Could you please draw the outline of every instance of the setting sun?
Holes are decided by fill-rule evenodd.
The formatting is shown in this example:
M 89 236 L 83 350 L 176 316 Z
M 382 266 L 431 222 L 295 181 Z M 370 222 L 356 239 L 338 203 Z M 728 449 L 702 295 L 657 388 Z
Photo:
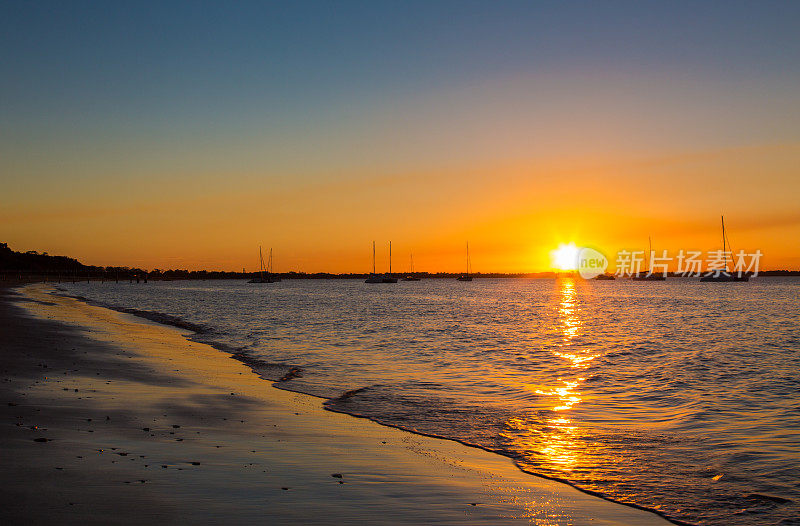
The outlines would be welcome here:
M 562 270 L 577 270 L 578 258 L 580 249 L 573 243 L 567 244 L 560 244 L 559 247 L 551 252 L 552 266 L 557 269 Z

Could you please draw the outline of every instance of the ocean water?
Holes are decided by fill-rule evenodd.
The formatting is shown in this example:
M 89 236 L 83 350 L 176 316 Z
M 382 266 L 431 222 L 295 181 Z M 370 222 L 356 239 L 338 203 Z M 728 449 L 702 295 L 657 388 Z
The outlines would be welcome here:
M 685 278 L 660 282 L 502 279 L 465 282 L 438 280 L 369 285 L 357 280 L 290 280 L 272 284 L 248 284 L 237 281 L 59 284 L 65 292 L 104 305 L 199 331 L 193 337 L 231 353 L 281 388 L 322 396 L 328 409 L 368 417 L 381 423 L 479 446 L 511 457 L 524 471 L 557 479 L 616 501 L 652 509 L 676 521 L 708 525 L 800 524 L 800 279 L 760 278 L 747 283 L 703 283 Z

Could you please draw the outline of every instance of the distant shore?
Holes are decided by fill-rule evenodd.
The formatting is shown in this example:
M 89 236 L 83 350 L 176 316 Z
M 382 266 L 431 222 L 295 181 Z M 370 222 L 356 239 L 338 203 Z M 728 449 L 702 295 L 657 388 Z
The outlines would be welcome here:
M 85 265 L 73 258 L 62 256 L 52 256 L 46 253 L 28 252 L 16 252 L 10 249 L 6 243 L 0 243 L 0 282 L 7 283 L 35 282 L 122 281 L 134 282 L 227 279 L 252 279 L 260 276 L 260 272 L 237 272 L 214 270 L 195 270 L 191 271 L 183 269 L 152 270 L 123 266 L 109 266 L 105 267 Z M 498 272 L 470 272 L 474 278 L 493 279 L 517 278 L 538 279 L 553 279 L 559 277 L 578 277 L 576 272 L 555 271 L 535 272 L 502 273 Z M 365 279 L 371 275 L 366 272 L 336 273 L 288 271 L 290 272 L 274 272 L 270 275 L 283 279 Z M 457 279 L 463 272 L 401 272 L 381 273 L 398 278 L 409 276 L 425 279 Z M 759 272 L 757 277 L 800 276 L 800 270 L 772 270 Z M 669 272 L 667 277 L 684 278 L 681 274 Z
M 105 274 L 61 274 L 55 273 L 12 271 L 4 272 L 0 271 L 0 283 L 6 286 L 37 282 L 57 283 L 62 282 L 136 282 L 226 280 L 244 280 L 258 277 L 257 273 L 236 273 L 201 271 L 195 271 L 170 275 L 154 275 L 150 273 L 117 276 Z M 584 279 L 574 273 L 541 272 L 543 273 L 521 273 L 517 274 L 491 273 L 475 273 L 470 275 L 476 279 L 545 279 L 568 278 Z M 362 280 L 368 278 L 369 274 L 350 273 L 346 274 L 286 272 L 272 274 L 282 280 L 298 280 L 355 279 Z M 393 273 L 389 275 L 398 278 L 412 276 L 422 279 L 456 279 L 461 273 L 417 273 L 411 274 Z M 756 278 L 791 277 L 800 277 L 800 271 L 761 271 Z M 666 277 L 677 279 L 700 279 L 696 277 L 689 277 L 669 272 Z
M 47 285 L 24 286 L 21 296 L 6 287 L 0 288 L 0 319 L 6 336 L 2 342 L 2 441 L 4 452 L 2 512 L 6 524 L 120 524 L 154 522 L 212 523 L 335 524 L 358 522 L 373 524 L 504 524 L 508 523 L 589 524 L 668 524 L 657 515 L 599 499 L 562 484 L 521 473 L 509 459 L 453 442 L 416 435 L 322 409 L 320 399 L 276 389 L 253 374 L 247 366 L 203 344 L 187 341 L 182 331 L 47 293 Z

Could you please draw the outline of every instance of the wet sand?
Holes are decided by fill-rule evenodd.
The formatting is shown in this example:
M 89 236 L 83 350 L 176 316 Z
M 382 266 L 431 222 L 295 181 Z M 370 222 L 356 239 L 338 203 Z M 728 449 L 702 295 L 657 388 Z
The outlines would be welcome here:
M 48 285 L 29 285 L 18 290 L 0 289 L 0 372 L 0 437 L 2 441 L 0 514 L 3 524 L 124 524 L 145 522 L 207 524 L 229 523 L 306 524 L 524 524 L 670 524 L 655 514 L 612 503 L 577 491 L 567 485 L 521 473 L 509 459 L 450 441 L 420 436 L 323 409 L 320 399 L 277 389 L 251 372 L 247 366 L 210 347 L 186 340 L 184 331 L 50 294 Z

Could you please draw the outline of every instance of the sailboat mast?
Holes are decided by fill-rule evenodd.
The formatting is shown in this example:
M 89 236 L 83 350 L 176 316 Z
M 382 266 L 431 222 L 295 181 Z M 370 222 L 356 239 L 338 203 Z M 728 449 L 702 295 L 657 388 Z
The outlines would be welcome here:
M 263 259 L 262 248 L 260 244 L 259 246 L 259 250 L 260 268 L 259 273 L 260 271 L 260 276 L 263 282 L 263 276 L 264 264 Z
M 721 215 L 722 230 L 723 248 L 724 265 L 724 269 L 727 273 L 727 264 L 726 243 L 725 232 L 724 219 L 724 215 Z
M 647 257 L 647 263 L 648 273 L 650 269 L 650 258 L 652 254 L 652 247 L 651 236 L 648 236 L 649 249 Z
M 375 241 L 373 241 L 373 269 L 372 273 L 375 274 L 376 269 L 375 264 Z
M 391 265 L 392 255 L 391 245 L 391 241 L 389 241 L 389 275 L 391 275 L 392 271 Z
M 271 274 L 273 273 L 273 250 L 274 249 L 270 248 L 269 260 L 268 273 Z
M 470 270 L 469 249 L 469 245 L 467 240 L 466 245 L 466 273 L 469 274 Z

